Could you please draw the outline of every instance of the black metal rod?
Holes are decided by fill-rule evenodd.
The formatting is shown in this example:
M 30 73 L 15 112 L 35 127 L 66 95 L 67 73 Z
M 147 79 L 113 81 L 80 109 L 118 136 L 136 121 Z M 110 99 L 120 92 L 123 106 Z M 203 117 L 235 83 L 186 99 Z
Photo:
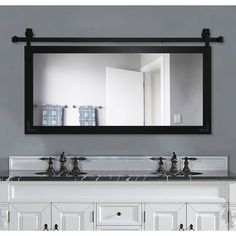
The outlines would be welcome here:
M 208 47 L 210 42 L 216 42 L 220 43 L 223 42 L 223 36 L 212 38 L 214 37 L 210 37 L 210 29 L 206 28 L 205 27 L 202 31 L 201 37 L 192 37 L 194 38 L 186 37 L 164 37 L 160 38 L 154 37 L 143 37 L 139 38 L 127 37 L 122 38 L 120 37 L 116 38 L 112 37 L 98 37 L 94 38 L 84 37 L 34 37 L 33 31 L 31 28 L 27 28 L 25 32 L 25 37 L 21 37 L 15 36 L 12 37 L 12 42 L 16 43 L 19 42 L 26 42 L 27 47 L 32 45 L 30 44 L 34 42 L 43 43 L 82 43 L 80 42 L 87 43 L 110 42 L 123 43 L 127 43 L 131 42 L 133 43 L 137 42 L 148 43 L 205 43 L 205 46 Z
M 157 42 L 164 43 L 179 43 L 183 42 L 185 43 L 190 42 L 188 43 L 195 42 L 204 43 L 205 39 L 204 38 L 200 38 L 180 37 L 174 38 L 170 37 L 158 38 L 110 38 L 96 38 L 76 37 L 34 37 L 30 39 L 30 42 L 47 43 L 55 42 L 56 43 L 76 43 L 83 42 L 87 43 L 98 42 L 139 42 L 155 43 Z M 21 37 L 15 36 L 13 37 L 12 38 L 12 42 L 16 43 L 19 42 L 28 42 L 28 39 L 25 37 Z M 224 41 L 222 36 L 219 37 L 217 37 L 213 38 L 213 37 L 209 38 L 209 42 L 216 42 L 220 43 Z

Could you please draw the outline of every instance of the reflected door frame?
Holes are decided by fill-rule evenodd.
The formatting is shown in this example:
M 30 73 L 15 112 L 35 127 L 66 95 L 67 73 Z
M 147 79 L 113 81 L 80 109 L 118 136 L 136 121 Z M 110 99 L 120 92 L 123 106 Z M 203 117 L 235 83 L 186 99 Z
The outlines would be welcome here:
M 141 67 L 140 71 L 145 73 L 144 74 L 144 91 L 146 91 L 146 79 L 150 78 L 150 74 L 159 68 L 160 72 L 160 84 L 161 90 L 160 88 L 161 93 L 160 98 L 161 96 L 161 125 L 165 125 L 167 126 L 171 124 L 170 111 L 170 55 L 168 54 L 161 54 L 158 58 L 153 60 L 149 63 L 142 67 Z M 146 92 L 144 96 L 145 102 L 144 101 L 145 107 L 144 105 L 145 123 L 146 121 Z

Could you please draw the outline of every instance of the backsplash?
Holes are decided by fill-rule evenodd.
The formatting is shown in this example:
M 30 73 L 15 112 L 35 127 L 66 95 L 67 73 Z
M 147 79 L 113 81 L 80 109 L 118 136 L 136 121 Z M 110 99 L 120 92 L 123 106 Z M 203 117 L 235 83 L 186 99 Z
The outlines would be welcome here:
M 87 159 L 83 161 L 79 161 L 79 165 L 81 170 L 110 170 L 108 171 L 117 170 L 124 170 L 122 171 L 130 170 L 155 171 L 158 167 L 159 161 L 150 160 L 151 156 L 107 156 L 82 156 Z M 48 166 L 48 162 L 39 159 L 43 156 L 9 156 L 9 170 L 46 170 Z M 189 165 L 191 170 L 228 170 L 228 156 L 193 156 L 198 159 L 194 161 L 189 161 Z M 171 156 L 162 156 L 165 158 L 163 166 L 165 170 L 169 170 L 171 166 Z M 179 170 L 183 169 L 183 160 L 182 160 L 185 156 L 194 157 L 186 155 L 184 156 L 177 156 L 178 161 L 177 163 Z M 73 169 L 72 168 L 72 162 L 71 158 L 75 156 L 66 156 L 67 160 L 66 165 L 69 170 Z M 59 160 L 60 156 L 52 156 L 55 157 L 54 166 L 55 170 L 59 170 L 60 166 Z

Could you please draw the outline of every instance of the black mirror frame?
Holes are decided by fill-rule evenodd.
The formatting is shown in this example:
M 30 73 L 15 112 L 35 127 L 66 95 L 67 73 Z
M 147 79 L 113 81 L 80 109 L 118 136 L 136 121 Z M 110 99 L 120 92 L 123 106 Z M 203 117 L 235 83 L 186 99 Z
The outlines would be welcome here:
M 25 134 L 211 134 L 211 46 L 130 46 L 25 46 Z M 37 53 L 202 53 L 203 55 L 203 126 L 34 126 L 33 121 L 33 55 Z

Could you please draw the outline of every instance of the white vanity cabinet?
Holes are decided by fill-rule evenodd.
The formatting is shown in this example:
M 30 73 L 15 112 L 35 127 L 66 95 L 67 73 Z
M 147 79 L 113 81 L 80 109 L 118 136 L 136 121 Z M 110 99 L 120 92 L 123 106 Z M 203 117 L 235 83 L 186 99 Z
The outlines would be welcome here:
M 226 203 L 212 203 L 159 203 L 145 204 L 145 230 L 212 230 L 228 230 L 228 211 Z
M 226 203 L 13 203 L 9 205 L 10 219 L 9 230 L 72 230 L 76 231 L 85 230 L 156 230 L 165 230 L 169 231 L 184 230 L 228 230 L 228 212 Z M 1 229 L 7 230 L 8 212 L 7 207 L 1 209 Z
M 8 183 L 8 197 L 0 198 L 7 203 L 0 205 L 1 214 L 0 218 L 1 228 L 7 228 L 10 230 L 70 230 L 105 230 L 186 230 L 228 230 L 228 202 L 231 209 L 231 215 L 230 220 L 236 222 L 236 208 L 233 202 L 236 198 L 231 194 L 231 198 L 228 198 L 229 186 L 226 182 L 203 182 L 191 181 L 148 182 L 75 182 L 30 181 L 17 181 Z M 230 224 L 230 229 L 236 229 L 236 225 Z M 8 211 L 9 210 L 10 220 L 8 224 Z

